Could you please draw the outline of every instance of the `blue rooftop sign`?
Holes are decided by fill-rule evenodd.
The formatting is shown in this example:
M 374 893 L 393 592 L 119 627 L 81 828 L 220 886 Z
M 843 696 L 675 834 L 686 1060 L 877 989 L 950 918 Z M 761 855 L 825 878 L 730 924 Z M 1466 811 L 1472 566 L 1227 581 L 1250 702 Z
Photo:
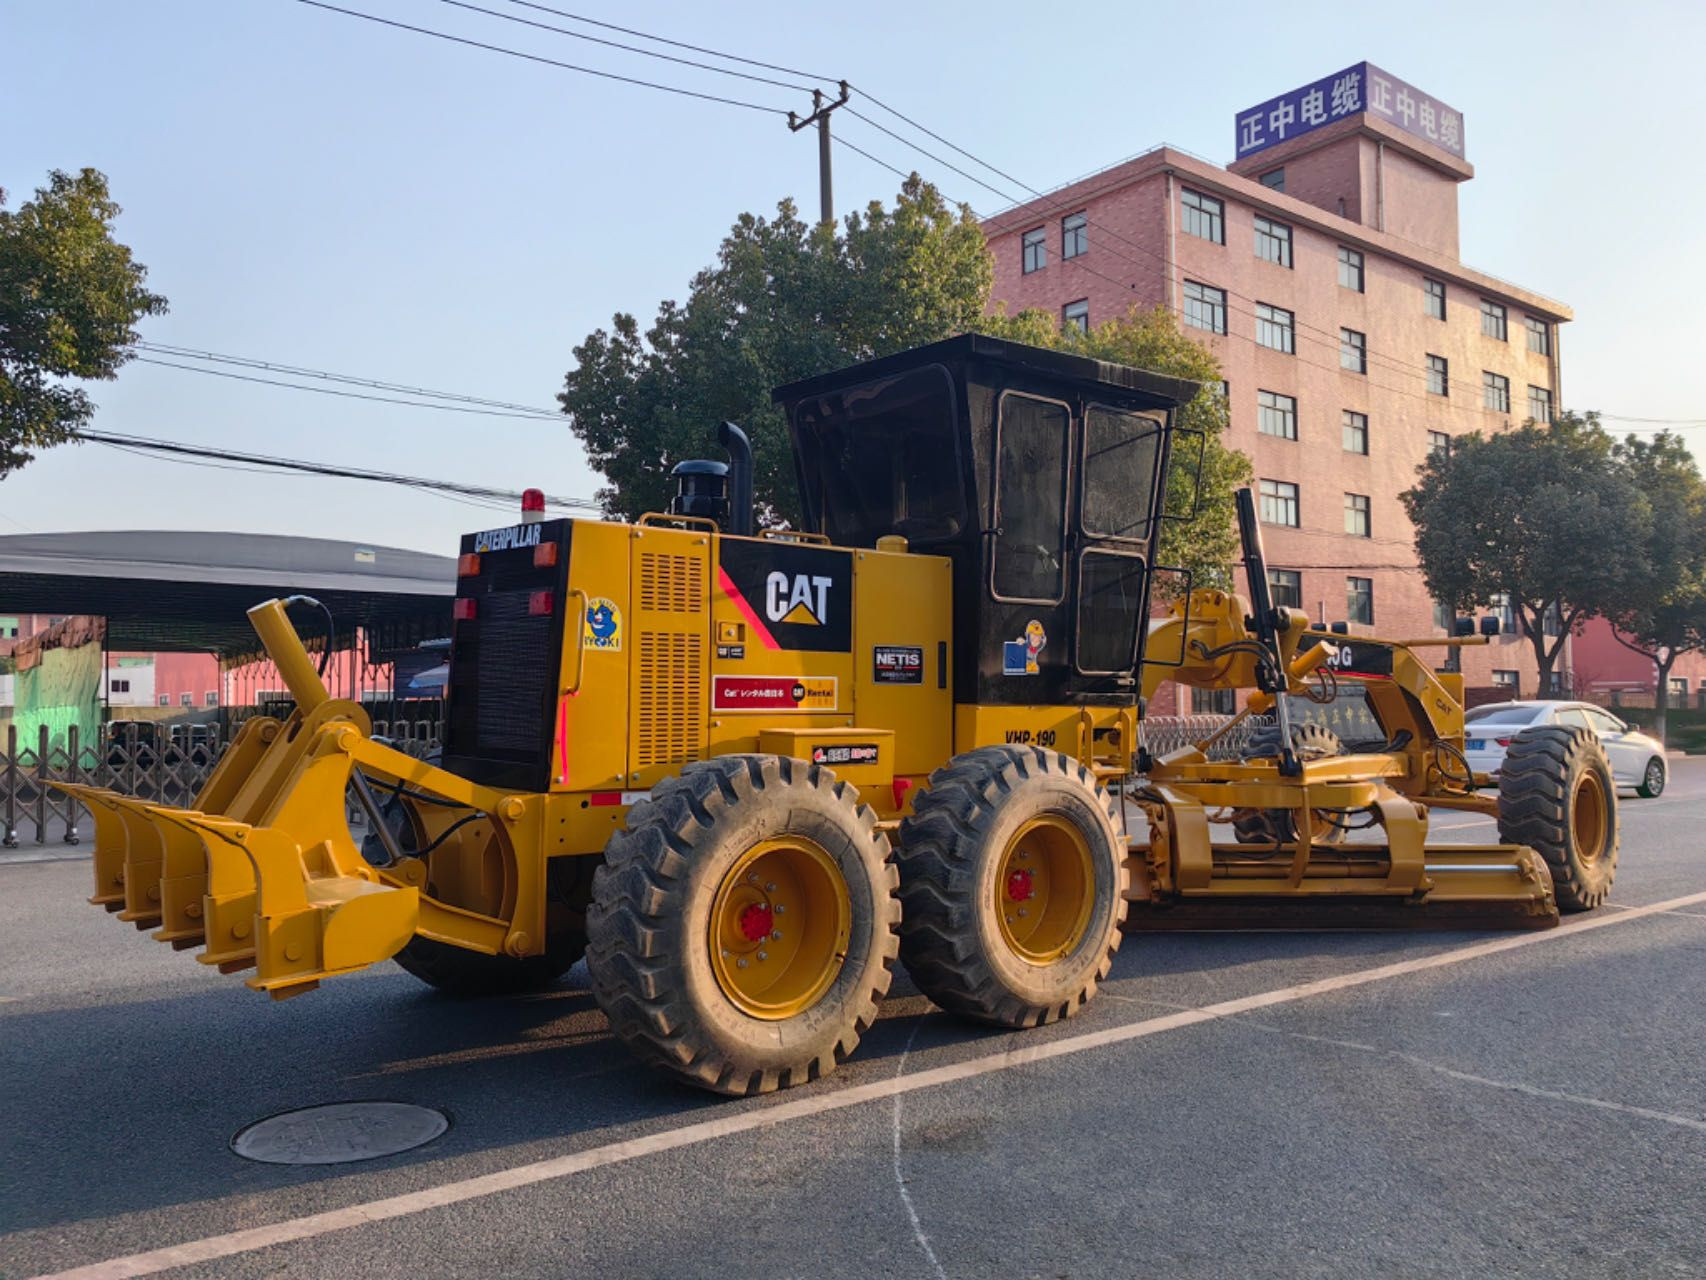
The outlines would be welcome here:
M 1366 111 L 1460 158 L 1464 155 L 1464 134 L 1462 114 L 1372 64 L 1363 62 L 1239 113 L 1236 118 L 1236 158 L 1241 159 L 1351 115 Z

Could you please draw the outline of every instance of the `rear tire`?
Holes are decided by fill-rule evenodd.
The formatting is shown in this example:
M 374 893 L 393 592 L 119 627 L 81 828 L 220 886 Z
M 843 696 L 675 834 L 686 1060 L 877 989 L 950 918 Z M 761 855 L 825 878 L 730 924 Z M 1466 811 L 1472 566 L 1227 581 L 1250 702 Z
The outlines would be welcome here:
M 1510 743 L 1499 776 L 1499 832 L 1503 842 L 1525 845 L 1540 853 L 1551 870 L 1559 908 L 1568 911 L 1585 911 L 1601 905 L 1613 885 L 1618 855 L 1618 826 L 1613 775 L 1597 736 L 1587 729 L 1543 724 L 1523 729 Z
M 920 990 L 945 1009 L 976 1020 L 1008 1027 L 1030 1027 L 1070 1016 L 1086 1004 L 1109 971 L 1128 906 L 1123 896 L 1125 847 L 1113 798 L 1081 764 L 1055 752 L 1012 746 L 991 746 L 968 752 L 936 771 L 900 831 L 901 957 Z
M 1275 846 L 1296 843 L 1297 833 L 1292 810 L 1250 810 L 1240 810 L 1232 822 L 1238 843 Z M 1322 759 L 1344 754 L 1343 743 L 1331 730 L 1319 724 L 1304 722 L 1291 725 L 1293 748 L 1300 760 Z M 1263 725 L 1252 733 L 1242 754 L 1244 758 L 1279 757 L 1283 741 L 1279 725 Z M 1324 818 L 1318 818 L 1311 840 L 1316 844 L 1341 844 L 1349 834 L 1344 828 Z
M 1654 757 L 1647 763 L 1642 782 L 1637 788 L 1637 793 L 1644 798 L 1656 798 L 1662 794 L 1667 784 L 1667 770 L 1664 761 L 1659 757 Z
M 871 808 L 859 803 L 856 790 L 825 769 L 786 757 L 744 755 L 690 764 L 630 811 L 626 828 L 611 837 L 593 883 L 587 958 L 595 996 L 618 1037 L 643 1060 L 701 1088 L 736 1096 L 768 1092 L 826 1076 L 855 1049 L 888 989 L 898 948 L 898 877 Z

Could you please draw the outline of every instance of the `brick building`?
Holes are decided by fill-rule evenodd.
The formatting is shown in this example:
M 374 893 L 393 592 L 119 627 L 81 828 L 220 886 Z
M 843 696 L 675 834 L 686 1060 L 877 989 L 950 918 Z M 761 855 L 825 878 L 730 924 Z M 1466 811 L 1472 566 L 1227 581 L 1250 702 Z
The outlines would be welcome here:
M 1412 529 L 1398 500 L 1426 453 L 1464 432 L 1502 430 L 1531 417 L 1549 421 L 1561 398 L 1559 327 L 1572 313 L 1557 301 L 1466 266 L 1459 259 L 1457 187 L 1474 173 L 1462 156 L 1462 116 L 1365 62 L 1236 117 L 1238 159 L 1224 168 L 1169 147 L 1160 147 L 989 219 L 983 225 L 996 263 L 993 302 L 1011 312 L 1038 307 L 1083 326 L 1164 304 L 1221 360 L 1230 410 L 1228 445 L 1249 455 L 1254 466 L 1276 601 L 1305 609 L 1315 621 L 1349 620 L 1352 631 L 1404 638 L 1443 634 L 1444 623 L 1415 564 Z M 1532 695 L 1537 678 L 1528 642 L 1511 633 L 1462 654 L 1470 687 L 1509 683 Z

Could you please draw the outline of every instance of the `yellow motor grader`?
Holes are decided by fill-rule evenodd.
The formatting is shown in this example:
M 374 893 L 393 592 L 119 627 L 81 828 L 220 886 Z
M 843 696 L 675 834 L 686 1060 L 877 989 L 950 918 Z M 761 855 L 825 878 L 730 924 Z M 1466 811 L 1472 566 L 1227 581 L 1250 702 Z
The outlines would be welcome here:
M 1461 681 L 1423 665 L 1407 645 L 1350 637 L 1271 604 L 1249 495 L 1240 506 L 1251 600 L 1218 590 L 1187 591 L 1151 626 L 1154 559 L 1178 410 L 1198 384 L 1078 357 L 968 335 L 781 388 L 805 515 L 802 529 L 754 531 L 751 451 L 738 427 L 721 430 L 731 463 L 683 462 L 673 509 L 632 522 L 524 521 L 463 537 L 458 569 L 441 760 L 419 761 L 375 739 L 360 705 L 329 696 L 279 600 L 249 614 L 296 703 L 289 717 L 249 719 L 190 808 L 179 809 L 72 785 L 95 819 L 94 904 L 280 999 L 392 956 L 423 981 L 458 994 L 514 992 L 552 982 L 582 955 L 611 1028 L 642 1057 L 710 1090 L 745 1095 L 831 1072 L 872 1023 L 898 957 L 932 1000 L 975 1019 L 1016 1028 L 1071 1015 L 1106 976 L 1125 921 L 1174 925 L 1205 909 L 1264 924 L 1304 920 L 1313 906 L 1424 922 L 1468 911 L 1539 926 L 1602 898 L 1616 864 L 1616 810 L 1608 766 L 1586 731 L 1530 730 L 1512 745 L 1493 800 L 1464 763 Z M 1154 752 L 1144 742 L 1145 701 L 1167 677 L 1195 687 L 1249 690 L 1249 707 L 1219 740 Z M 1326 691 L 1362 687 L 1374 742 L 1345 747 L 1304 714 Z M 1427 816 L 1436 807 L 1496 814 L 1500 844 L 1428 845 Z M 369 814 L 365 853 L 345 819 L 350 797 Z

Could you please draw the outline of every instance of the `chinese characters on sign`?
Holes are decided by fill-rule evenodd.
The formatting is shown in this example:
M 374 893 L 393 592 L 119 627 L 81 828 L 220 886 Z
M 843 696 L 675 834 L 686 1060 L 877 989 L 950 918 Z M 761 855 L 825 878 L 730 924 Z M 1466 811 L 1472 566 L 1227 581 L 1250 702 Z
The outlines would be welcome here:
M 1241 159 L 1343 118 L 1366 111 L 1461 158 L 1464 153 L 1463 115 L 1366 61 L 1268 101 L 1236 116 L 1236 156 Z

